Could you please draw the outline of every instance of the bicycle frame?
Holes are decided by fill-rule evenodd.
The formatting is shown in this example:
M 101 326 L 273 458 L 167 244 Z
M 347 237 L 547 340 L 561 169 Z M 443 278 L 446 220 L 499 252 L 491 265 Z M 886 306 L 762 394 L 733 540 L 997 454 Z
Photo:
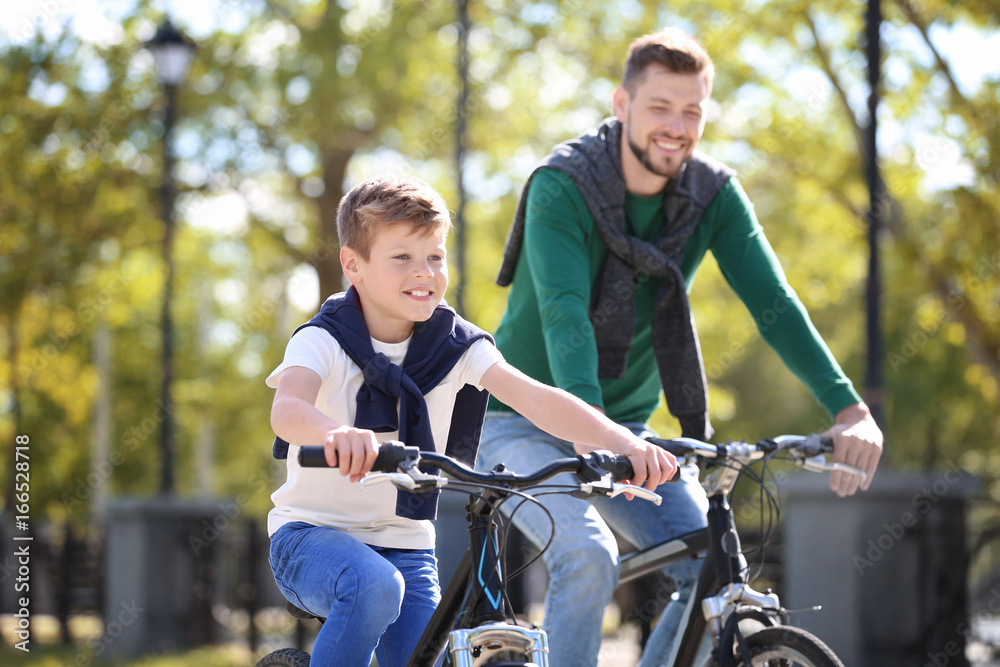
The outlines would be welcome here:
M 687 558 L 698 558 L 702 551 L 706 553 L 695 589 L 681 622 L 683 630 L 675 649 L 674 667 L 693 667 L 706 629 L 711 632 L 713 645 L 717 645 L 727 618 L 743 603 L 780 614 L 780 603 L 776 595 L 759 593 L 750 588 L 744 580 L 742 565 L 740 561 L 741 547 L 730 506 L 725 493 L 717 492 L 709 496 L 708 524 L 705 528 L 682 535 L 673 540 L 621 557 L 619 583 L 623 583 L 656 571 L 668 564 Z M 694 611 L 699 602 L 701 607 L 701 614 Z
M 548 645 L 544 632 L 509 624 L 506 619 L 513 617 L 504 589 L 505 584 L 499 560 L 499 547 L 495 526 L 490 517 L 495 502 L 504 496 L 500 491 L 491 490 L 479 497 L 470 496 L 469 515 L 470 550 L 462 558 L 442 599 L 415 648 L 408 663 L 409 667 L 423 667 L 436 664 L 446 646 L 455 667 L 474 667 L 474 647 L 486 646 L 488 650 L 512 649 L 522 651 L 528 661 L 547 666 Z

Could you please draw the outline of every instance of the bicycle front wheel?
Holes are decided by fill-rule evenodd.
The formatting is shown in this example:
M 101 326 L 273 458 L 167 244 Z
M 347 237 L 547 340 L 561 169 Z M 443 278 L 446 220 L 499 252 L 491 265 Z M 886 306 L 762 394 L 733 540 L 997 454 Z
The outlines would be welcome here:
M 765 667 L 844 667 L 843 663 L 825 643 L 805 630 L 790 626 L 778 626 L 763 629 L 745 638 L 750 655 L 750 661 L 746 662 L 741 656 L 737 656 L 737 664 L 742 666 Z

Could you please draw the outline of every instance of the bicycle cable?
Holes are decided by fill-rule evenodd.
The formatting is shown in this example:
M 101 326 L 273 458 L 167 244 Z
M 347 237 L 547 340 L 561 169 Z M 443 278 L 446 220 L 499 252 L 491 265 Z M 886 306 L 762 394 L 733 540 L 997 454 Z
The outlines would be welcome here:
M 530 566 L 543 557 L 555 539 L 556 524 L 554 516 L 537 498 L 539 496 L 552 495 L 560 492 L 554 490 L 535 493 L 540 489 L 562 489 L 567 490 L 579 488 L 575 486 L 565 485 L 544 484 L 531 488 L 532 494 L 526 497 L 543 510 L 550 523 L 550 535 L 544 546 L 529 560 L 515 571 L 511 576 L 521 575 Z M 524 503 L 523 501 L 512 509 L 509 516 L 503 518 L 507 532 L 514 526 L 513 516 L 520 510 Z M 506 502 L 510 498 L 503 498 L 499 504 Z
M 506 589 L 506 584 L 518 577 L 544 554 L 551 544 L 555 534 L 555 520 L 550 511 L 528 492 L 540 488 L 547 488 L 554 485 L 542 485 L 521 490 L 495 485 L 450 480 L 449 486 L 441 487 L 445 490 L 460 491 L 467 492 L 489 506 L 489 512 L 484 515 L 490 524 L 496 526 L 498 534 L 497 557 L 494 571 L 505 584 L 499 588 L 507 609 L 514 611 Z M 506 564 L 507 550 L 514 513 L 529 500 L 542 510 L 550 522 L 552 534 L 545 546 L 538 554 L 523 565 L 504 577 L 503 572 Z M 520 497 L 521 501 L 511 512 L 510 517 L 505 517 L 499 508 L 514 496 Z M 488 489 L 505 494 L 498 499 L 487 500 L 481 490 Z M 516 625 L 516 618 L 510 618 L 509 620 Z M 480 596 L 486 593 L 481 591 Z
M 755 481 L 758 485 L 758 500 L 760 511 L 760 543 L 757 549 L 759 560 L 758 569 L 753 578 L 759 577 L 763 573 L 767 560 L 767 549 L 776 543 L 777 530 L 780 525 L 780 502 L 768 485 L 768 479 L 769 467 L 777 451 L 775 450 L 767 453 L 763 459 L 759 475 L 755 475 Z
M 780 513 L 779 504 L 766 483 L 767 467 L 774 452 L 770 452 L 764 457 L 760 475 L 754 468 L 751 461 L 747 463 L 722 460 L 712 460 L 713 464 L 730 468 L 738 471 L 737 477 L 733 484 L 733 489 L 745 475 L 750 480 L 759 488 L 760 536 L 760 544 L 750 549 L 741 549 L 745 557 L 746 564 L 739 573 L 749 581 L 755 580 L 763 573 L 766 563 L 766 549 L 772 544 L 775 531 L 775 517 Z M 756 571 L 752 570 L 756 561 Z
M 763 457 L 760 475 L 754 475 L 755 480 L 758 484 L 760 515 L 760 545 L 754 549 L 759 553 L 759 568 L 753 579 L 760 575 L 766 565 L 766 552 L 768 548 L 778 542 L 777 533 L 780 525 L 781 509 L 781 502 L 777 491 L 773 491 L 767 483 L 768 475 L 772 461 L 782 461 L 795 462 L 792 457 L 779 456 L 780 454 L 794 447 L 793 443 L 776 447 Z

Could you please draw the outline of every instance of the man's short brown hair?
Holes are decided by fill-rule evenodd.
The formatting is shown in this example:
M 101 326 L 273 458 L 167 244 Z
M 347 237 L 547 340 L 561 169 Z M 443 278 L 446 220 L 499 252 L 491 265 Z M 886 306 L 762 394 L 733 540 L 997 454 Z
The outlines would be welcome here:
M 342 198 L 338 208 L 337 223 L 340 245 L 350 247 L 367 262 L 379 226 L 401 223 L 410 223 L 414 232 L 431 233 L 442 229 L 447 233 L 452 227 L 450 214 L 443 197 L 424 181 L 416 178 L 391 175 L 383 175 L 367 179 L 356 185 Z
M 677 28 L 668 28 L 638 38 L 630 44 L 623 77 L 623 86 L 632 96 L 643 79 L 647 67 L 652 64 L 662 65 L 672 72 L 682 74 L 702 74 L 710 92 L 714 78 L 714 66 L 711 59 L 703 47 L 691 36 Z

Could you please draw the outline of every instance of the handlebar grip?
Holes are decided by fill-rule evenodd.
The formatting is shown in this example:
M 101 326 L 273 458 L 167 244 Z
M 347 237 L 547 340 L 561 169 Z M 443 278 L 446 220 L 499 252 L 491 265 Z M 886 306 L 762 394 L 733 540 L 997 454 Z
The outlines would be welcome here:
M 298 453 L 298 462 L 302 467 L 319 468 L 326 468 L 330 467 L 326 460 L 323 446 L 302 446 Z
M 399 464 L 407 459 L 413 453 L 406 450 L 417 450 L 416 447 L 407 447 L 397 441 L 388 441 L 380 445 L 378 455 L 371 469 L 372 472 L 395 472 Z M 303 467 L 320 468 L 330 468 L 326 460 L 323 446 L 301 446 L 298 455 L 299 464 Z

